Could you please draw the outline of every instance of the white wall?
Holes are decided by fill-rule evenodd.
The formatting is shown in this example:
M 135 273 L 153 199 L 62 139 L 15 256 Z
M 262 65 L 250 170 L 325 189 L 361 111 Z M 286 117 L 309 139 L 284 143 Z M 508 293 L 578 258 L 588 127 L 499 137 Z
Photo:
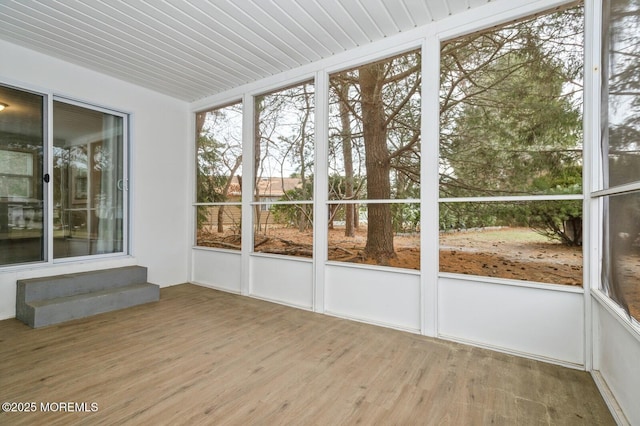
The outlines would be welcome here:
M 164 286 L 185 282 L 187 278 L 189 237 L 192 233 L 188 228 L 189 197 L 187 173 L 190 157 L 185 145 L 188 140 L 190 119 L 189 104 L 63 61 L 0 40 L 0 82 L 67 97 L 132 114 L 130 143 L 132 147 L 130 186 L 132 203 L 132 252 L 134 258 L 110 259 L 106 261 L 92 261 L 84 264 L 40 265 L 25 267 L 0 268 L 0 318 L 15 317 L 15 282 L 17 278 L 38 276 L 134 264 L 148 267 L 149 281 Z
M 193 283 L 226 291 L 239 294 L 241 291 L 242 269 L 240 252 L 233 252 L 229 250 L 212 250 L 204 248 L 193 249 L 191 262 L 192 266 L 192 275 L 190 281 Z
M 294 257 L 276 256 L 253 255 L 250 257 L 249 294 L 252 296 L 310 310 L 313 306 L 313 263 L 307 259 Z
M 593 303 L 593 308 L 595 321 L 594 358 L 594 367 L 601 375 L 630 425 L 640 425 L 640 406 L 638 396 L 638 389 L 640 385 L 640 338 L 637 332 L 630 330 L 631 326 L 614 312 L 617 308 L 607 308 L 606 301 L 595 299 Z
M 326 266 L 325 297 L 324 311 L 330 314 L 394 328 L 415 332 L 420 332 L 421 299 L 420 274 L 413 271 L 405 271 L 382 268 L 375 269 L 364 266 L 358 266 L 350 264 L 340 264 L 336 262 Z
M 438 289 L 438 329 L 440 337 L 467 342 L 529 357 L 580 367 L 584 365 L 584 305 L 582 289 L 559 285 L 513 284 L 490 282 L 479 277 L 475 279 L 448 278 L 439 278 Z

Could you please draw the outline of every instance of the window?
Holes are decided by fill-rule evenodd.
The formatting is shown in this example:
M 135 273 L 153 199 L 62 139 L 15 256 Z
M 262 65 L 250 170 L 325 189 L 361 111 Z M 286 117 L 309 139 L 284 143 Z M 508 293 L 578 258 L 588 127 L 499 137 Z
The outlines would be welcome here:
M 635 0 L 608 0 L 603 3 L 603 83 L 602 109 L 603 113 L 601 150 L 602 156 L 602 190 L 593 195 L 602 207 L 603 219 L 602 264 L 602 290 L 636 320 L 640 321 L 640 234 L 640 74 L 640 3 Z
M 109 112 L 100 111 L 81 105 L 53 100 L 53 208 L 54 258 L 65 258 L 101 254 L 120 253 L 125 250 L 125 174 L 124 159 L 125 117 Z
M 441 49 L 440 126 L 439 163 L 440 185 L 440 271 L 559 284 L 582 285 L 582 137 L 583 7 L 579 6 L 445 42 Z
M 363 65 L 357 68 L 336 73 L 330 76 L 329 137 L 329 219 L 328 260 L 362 263 L 420 270 L 419 256 L 420 250 L 419 226 L 420 220 L 420 175 L 421 57 L 419 49 L 384 60 Z
M 242 180 L 241 176 L 242 154 L 242 103 L 234 104 L 196 113 L 196 210 L 196 246 L 241 250 L 241 224 Z
M 46 96 L 12 87 L 0 86 L 0 101 L 7 106 L 0 114 L 0 265 L 6 265 L 127 252 L 127 115 L 54 97 L 50 113 Z M 48 135 L 48 117 L 52 123 L 53 134 Z M 52 159 L 45 158 L 50 146 L 53 153 Z M 52 193 L 50 204 L 47 192 Z
M 0 266 L 13 264 L 42 261 L 45 259 L 45 221 L 43 176 L 45 139 L 45 114 L 46 96 L 0 85 L 0 102 L 8 106 L 0 112 Z
M 254 189 L 253 200 L 254 236 L 254 252 L 268 253 L 311 258 L 313 251 L 313 206 L 314 144 L 314 86 L 312 82 L 306 82 L 292 87 L 255 97 Z

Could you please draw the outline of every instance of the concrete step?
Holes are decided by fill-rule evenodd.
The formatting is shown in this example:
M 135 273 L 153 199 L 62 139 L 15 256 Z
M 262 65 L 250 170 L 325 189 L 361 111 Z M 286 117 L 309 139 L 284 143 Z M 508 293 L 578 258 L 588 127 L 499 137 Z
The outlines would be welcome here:
M 147 282 L 147 268 L 139 266 L 124 267 L 77 273 L 29 279 L 19 280 L 17 284 L 17 298 L 26 302 L 51 299 L 93 292 L 116 287 L 126 286 L 133 284 Z
M 159 286 L 146 282 L 146 267 L 125 267 L 96 271 L 24 280 L 19 280 L 17 284 L 16 318 L 35 328 L 51 325 L 70 320 L 134 306 L 159 300 Z
M 46 300 L 36 301 L 27 304 L 29 312 L 27 325 L 35 328 L 46 326 L 111 311 L 130 307 L 159 300 L 159 286 L 147 283 L 141 283 L 89 293 Z

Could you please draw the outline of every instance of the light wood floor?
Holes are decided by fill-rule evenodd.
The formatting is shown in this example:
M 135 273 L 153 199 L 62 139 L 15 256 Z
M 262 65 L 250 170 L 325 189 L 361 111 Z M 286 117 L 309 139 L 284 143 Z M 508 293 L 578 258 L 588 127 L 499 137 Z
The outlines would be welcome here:
M 615 424 L 588 373 L 407 333 L 344 320 L 185 284 L 161 290 L 160 302 L 41 329 L 32 330 L 16 320 L 0 321 L 0 402 L 37 402 L 57 402 L 98 403 L 97 413 L 0 413 L 0 424 L 106 424 L 239 424 L 335 425 L 340 424 L 557 425 L 604 425 Z

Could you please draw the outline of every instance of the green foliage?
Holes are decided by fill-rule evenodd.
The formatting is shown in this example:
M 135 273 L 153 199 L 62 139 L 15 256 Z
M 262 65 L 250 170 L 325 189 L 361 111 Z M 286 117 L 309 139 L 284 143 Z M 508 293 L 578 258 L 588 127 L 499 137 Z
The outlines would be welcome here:
M 313 204 L 273 204 L 270 209 L 274 217 L 275 223 L 283 224 L 289 227 L 296 227 L 301 230 L 304 230 L 313 227 Z M 303 187 L 289 190 L 281 197 L 280 201 L 306 201 L 312 198 L 313 187 L 313 177 L 306 181 Z
M 575 47 L 582 38 L 582 6 L 569 10 L 510 25 L 493 31 L 461 38 L 445 45 L 442 54 L 440 165 L 440 193 L 442 197 L 476 197 L 522 195 L 580 194 L 582 178 L 582 90 L 578 80 L 582 68 L 581 49 Z M 508 203 L 449 204 L 440 209 L 440 225 L 441 229 L 498 226 L 530 226 L 545 236 L 573 245 L 580 244 L 581 235 L 573 235 L 581 221 L 581 202 L 560 203 L 550 202 Z M 569 222 L 575 225 L 571 230 L 566 229 Z
M 420 205 L 407 203 L 408 204 L 392 204 L 391 209 L 393 229 L 394 233 L 412 233 L 419 232 L 420 228 Z

